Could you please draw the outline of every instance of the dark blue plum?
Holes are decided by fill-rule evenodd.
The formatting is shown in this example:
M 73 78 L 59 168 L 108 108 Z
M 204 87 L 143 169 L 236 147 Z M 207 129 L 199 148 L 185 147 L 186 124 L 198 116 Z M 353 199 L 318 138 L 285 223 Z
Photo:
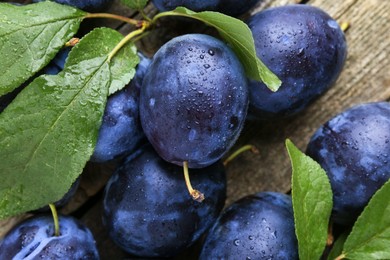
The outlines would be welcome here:
M 295 232 L 292 204 L 290 196 L 284 194 L 273 192 L 262 192 L 242 198 L 224 210 L 209 232 L 204 242 L 200 257 L 200 260 L 216 259 L 274 259 L 287 260 L 298 259 L 298 247 Z
M 239 0 L 241 1 L 233 0 L 212 0 L 208 1 L 190 0 L 152 0 L 152 1 L 156 8 L 160 11 L 167 11 L 175 9 L 177 7 L 182 6 L 194 11 L 215 11 L 223 13 L 234 16 L 238 16 L 245 13 L 253 7 L 257 3 L 262 0 Z
M 166 162 L 160 158 L 149 144 L 142 151 L 138 157 L 128 160 L 112 175 L 105 189 L 103 222 L 112 240 L 124 250 L 134 255 L 145 257 L 168 257 L 176 255 L 194 243 L 213 223 L 224 206 L 226 194 L 226 178 L 223 165 L 219 162 L 203 169 L 190 170 L 191 184 L 205 194 L 205 199 L 201 202 L 194 201 L 189 194 L 184 181 L 183 168 Z
M 202 34 L 189 34 L 174 38 L 159 49 L 155 55 L 143 82 L 140 100 L 140 116 L 143 129 L 148 139 L 162 158 L 169 162 L 181 165 L 187 160 L 190 168 L 199 168 L 207 166 L 219 160 L 235 142 L 239 135 L 247 114 L 248 98 L 247 82 L 243 68 L 235 55 L 227 45 L 213 37 Z
M 337 22 L 326 13 L 318 8 L 307 5 L 288 5 L 267 9 L 255 14 L 247 22 L 253 34 L 257 55 L 265 64 L 272 71 L 281 79 L 282 85 L 277 92 L 270 91 L 263 83 L 249 80 L 250 100 L 249 114 L 252 119 L 276 119 L 293 115 L 301 111 L 327 90 L 337 79 L 345 62 L 347 51 L 346 41 L 344 35 Z
M 239 0 L 241 1 L 233 0 L 220 0 L 217 8 L 215 11 L 223 13 L 232 16 L 239 16 L 247 12 L 252 8 L 258 3 L 262 1 L 263 0 Z
M 42 71 L 44 74 L 55 75 L 62 71 L 64 69 L 65 63 L 71 49 L 72 48 L 66 47 L 68 48 L 64 48 L 59 51 L 54 58 Z
M 150 64 L 151 60 L 143 55 L 139 53 L 140 61 L 136 69 L 136 75 L 128 85 L 123 89 L 108 97 L 101 127 L 100 127 L 97 141 L 94 152 L 91 158 L 91 161 L 98 162 L 106 162 L 123 156 L 136 150 L 145 138 L 141 125 L 139 117 L 139 102 L 140 90 L 144 76 Z
M 374 103 L 368 103 L 355 106 L 337 115 L 318 129 L 311 138 L 307 148 L 307 154 L 319 163 L 327 173 L 330 180 L 333 193 L 333 218 L 336 223 L 343 224 L 352 224 L 361 212 L 372 196 L 390 177 L 390 104 L 387 102 L 376 102 Z
M 88 259 L 95 260 L 100 258 L 92 234 L 88 228 L 73 217 L 63 216 L 59 216 L 60 236 L 54 236 L 54 230 L 53 217 L 49 215 L 43 215 L 34 217 L 28 219 L 14 227 L 0 242 L 0 259 L 65 259 Z
M 152 0 L 153 3 L 156 8 L 160 11 L 169 11 L 174 9 L 177 7 L 182 6 L 194 11 L 203 11 L 207 10 L 212 11 L 216 9 L 218 4 L 219 0 L 202 1 L 196 0 Z
M 103 11 L 107 9 L 113 1 L 114 0 L 55 0 L 53 1 L 62 4 L 69 5 L 88 12 L 94 12 Z M 46 0 L 34 0 L 31 2 L 35 3 L 44 1 Z

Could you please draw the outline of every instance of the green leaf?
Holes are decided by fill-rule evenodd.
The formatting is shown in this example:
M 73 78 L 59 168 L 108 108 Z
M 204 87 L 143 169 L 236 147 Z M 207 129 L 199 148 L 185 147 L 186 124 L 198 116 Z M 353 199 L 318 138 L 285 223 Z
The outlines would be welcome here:
M 343 253 L 344 258 L 351 259 L 390 259 L 390 205 L 389 201 L 390 195 L 390 180 L 375 193 L 355 223 L 349 236 L 344 244 Z
M 194 12 L 183 7 L 177 7 L 175 10 L 158 14 L 154 17 L 153 21 L 165 16 L 183 16 L 199 20 L 210 26 L 214 27 L 220 34 L 223 39 L 231 46 L 243 65 L 246 72 L 247 76 L 255 80 L 262 80 L 269 89 L 273 91 L 277 91 L 281 84 L 281 82 L 276 75 L 271 72 L 262 62 L 257 56 L 253 37 L 250 29 L 245 23 L 238 19 L 216 12 L 206 11 L 198 13 Z
M 327 259 L 330 260 L 336 259 L 342 252 L 343 248 L 345 242 L 347 237 L 348 237 L 348 233 L 342 233 L 337 239 L 333 245 L 331 250 L 328 255 Z
M 298 240 L 299 256 L 301 260 L 320 259 L 325 248 L 328 235 L 328 228 L 329 220 L 332 208 L 332 192 L 328 177 L 320 165 L 300 151 L 291 141 L 287 139 L 286 145 L 292 164 L 292 197 L 294 213 L 296 235 Z
M 68 190 L 73 182 L 80 174 L 93 152 L 106 101 L 109 88 L 113 80 L 112 75 L 120 76 L 114 63 L 114 59 L 125 59 L 121 56 L 134 50 L 133 45 L 128 45 L 118 52 L 109 64 L 108 55 L 123 38 L 121 34 L 111 29 L 101 28 L 93 31 L 87 35 L 73 48 L 68 57 L 64 70 L 57 75 L 44 75 L 37 78 L 21 92 L 11 104 L 0 115 L 0 180 L 0 218 L 6 217 L 37 208 L 60 199 Z M 136 59 L 135 51 L 128 59 Z
M 128 7 L 135 10 L 142 10 L 147 4 L 148 0 L 121 0 L 122 3 Z
M 140 58 L 136 54 L 137 50 L 134 44 L 130 44 L 126 48 L 122 48 L 119 52 L 111 62 L 110 64 L 111 68 L 111 85 L 109 89 L 109 95 L 110 95 L 123 88 L 127 84 L 128 84 L 135 74 L 135 67 L 139 62 Z
M 24 82 L 47 64 L 64 45 L 77 31 L 85 13 L 77 9 L 67 6 L 47 1 L 35 4 L 31 4 L 23 6 L 17 6 L 0 2 L 0 96 L 10 92 Z

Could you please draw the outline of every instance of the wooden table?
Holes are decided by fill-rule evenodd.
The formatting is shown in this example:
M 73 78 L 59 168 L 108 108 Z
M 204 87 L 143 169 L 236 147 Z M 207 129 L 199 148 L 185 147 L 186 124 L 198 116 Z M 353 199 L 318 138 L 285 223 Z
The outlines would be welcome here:
M 350 28 L 345 32 L 348 45 L 348 57 L 342 73 L 334 86 L 304 111 L 298 115 L 289 119 L 271 122 L 247 123 L 242 134 L 234 148 L 240 147 L 245 144 L 254 144 L 258 149 L 260 154 L 244 153 L 227 166 L 228 188 L 227 205 L 246 195 L 261 191 L 273 191 L 288 192 L 290 188 L 291 167 L 284 144 L 286 138 L 290 138 L 300 149 L 304 150 L 311 136 L 320 125 L 338 113 L 356 104 L 373 101 L 390 101 L 390 1 L 374 0 L 347 0 L 343 1 L 329 0 L 311 0 L 304 3 L 322 8 L 339 22 L 349 22 Z M 89 163 L 82 177 L 81 185 L 75 197 L 68 206 L 61 211 L 66 214 L 70 213 L 79 218 L 90 227 L 95 236 L 102 259 L 130 259 L 131 257 L 127 255 L 110 241 L 101 222 L 101 208 L 102 190 L 115 165 L 108 165 L 102 166 Z M 137 43 L 140 50 L 151 56 L 165 41 L 177 35 L 189 32 L 203 32 L 209 30 L 198 24 L 194 25 L 186 24 L 186 29 L 169 19 L 163 23 L 175 29 L 159 29 Z M 296 2 L 291 0 L 263 0 L 251 13 L 273 6 L 278 6 Z M 100 20 L 93 23 L 114 28 L 125 34 L 131 29 L 128 25 L 123 25 L 114 21 Z M 117 13 L 131 17 L 139 17 L 137 14 L 125 8 L 117 0 L 109 12 Z M 0 221 L 0 237 L 16 222 L 26 216 L 22 216 Z M 199 244 L 174 259 L 196 259 Z M 146 10 L 149 15 L 155 15 L 156 11 L 150 3 Z M 17 1 L 27 3 L 31 1 Z

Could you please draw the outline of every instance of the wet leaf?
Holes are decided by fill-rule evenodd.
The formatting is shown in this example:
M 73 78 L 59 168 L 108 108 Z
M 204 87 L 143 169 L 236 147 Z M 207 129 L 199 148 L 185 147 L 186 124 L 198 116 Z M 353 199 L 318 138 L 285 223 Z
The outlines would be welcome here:
M 298 240 L 299 258 L 302 260 L 321 259 L 320 258 L 325 248 L 328 235 L 328 228 L 329 220 L 332 208 L 332 192 L 329 180 L 325 172 L 318 163 L 300 151 L 290 140 L 286 140 L 286 145 L 292 164 L 292 197 L 294 213 L 296 235 Z
M 64 45 L 77 31 L 85 13 L 77 9 L 67 6 L 47 1 L 39 3 L 21 6 L 17 6 L 0 2 L 0 96 L 12 91 L 19 86 L 34 74 L 46 65 Z
M 113 81 L 113 75 L 120 76 L 115 65 L 115 59 L 132 59 L 136 55 L 133 45 L 128 45 L 116 54 L 110 64 L 107 60 L 110 53 L 123 37 L 119 32 L 107 28 L 100 28 L 93 31 L 84 37 L 71 51 L 68 58 L 63 71 L 56 75 L 44 75 L 37 78 L 23 90 L 9 106 L 0 115 L 0 179 L 0 218 L 2 218 L 38 208 L 58 200 L 67 192 L 71 185 L 81 173 L 86 163 L 93 152 L 109 89 Z M 129 56 L 122 56 L 134 52 Z

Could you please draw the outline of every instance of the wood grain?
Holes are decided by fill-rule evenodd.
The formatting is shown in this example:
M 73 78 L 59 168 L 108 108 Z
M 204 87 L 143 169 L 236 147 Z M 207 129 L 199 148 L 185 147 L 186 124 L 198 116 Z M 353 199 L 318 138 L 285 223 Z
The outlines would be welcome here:
M 322 96 L 299 115 L 285 120 L 265 122 L 247 122 L 243 132 L 234 149 L 249 143 L 254 145 L 259 149 L 259 154 L 245 153 L 241 155 L 227 166 L 228 182 L 228 190 L 227 205 L 246 195 L 261 191 L 276 191 L 287 192 L 290 188 L 291 168 L 284 144 L 286 138 L 290 138 L 300 149 L 304 150 L 311 136 L 319 126 L 348 107 L 365 102 L 390 100 L 390 1 L 372 0 L 348 0 L 344 1 L 328 0 L 313 0 L 306 3 L 323 9 L 338 21 L 350 23 L 350 28 L 345 32 L 348 45 L 348 56 L 344 69 L 336 83 Z M 101 222 L 101 191 L 115 165 L 104 169 L 97 165 L 89 165 L 83 178 L 81 186 L 75 199 L 65 211 L 67 213 L 73 212 L 90 226 L 95 236 L 103 259 L 132 259 L 110 241 Z M 174 36 L 190 32 L 206 32 L 216 34 L 213 30 L 201 25 L 183 21 L 177 22 L 171 19 L 165 19 L 155 31 L 137 43 L 138 48 L 150 57 L 166 41 Z M 266 8 L 297 2 L 286 0 L 264 0 L 255 7 L 250 13 L 254 13 Z M 103 25 L 118 29 L 124 35 L 134 28 L 114 21 L 101 20 L 96 25 Z M 130 17 L 140 18 L 139 14 L 134 13 L 120 5 L 118 0 L 109 11 Z M 8 229 L 24 216 L 21 216 L 0 222 L 0 237 Z M 176 259 L 196 259 L 199 244 Z M 156 12 L 151 4 L 144 11 L 152 17 Z M 18 1 L 27 3 L 31 1 Z

